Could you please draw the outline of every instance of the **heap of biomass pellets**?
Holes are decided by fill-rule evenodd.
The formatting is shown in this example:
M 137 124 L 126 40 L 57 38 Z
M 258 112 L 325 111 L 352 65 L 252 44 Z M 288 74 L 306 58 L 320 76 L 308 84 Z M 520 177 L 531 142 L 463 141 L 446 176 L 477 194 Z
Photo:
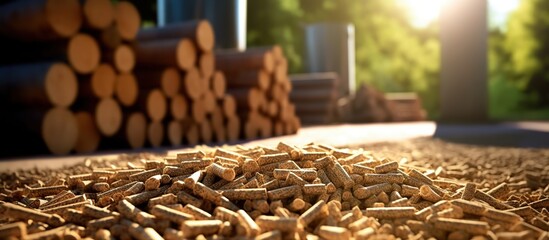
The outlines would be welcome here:
M 171 156 L 162 156 L 150 154 L 122 155 L 115 159 L 88 159 L 83 163 L 55 170 L 35 169 L 1 174 L 0 204 L 0 239 L 234 239 L 444 239 L 549 239 L 549 150 L 486 148 L 450 144 L 434 140 L 418 140 L 414 142 L 370 146 L 363 148 L 340 149 L 320 144 L 309 144 L 298 147 L 282 143 L 273 148 L 261 146 L 249 147 L 198 148 Z

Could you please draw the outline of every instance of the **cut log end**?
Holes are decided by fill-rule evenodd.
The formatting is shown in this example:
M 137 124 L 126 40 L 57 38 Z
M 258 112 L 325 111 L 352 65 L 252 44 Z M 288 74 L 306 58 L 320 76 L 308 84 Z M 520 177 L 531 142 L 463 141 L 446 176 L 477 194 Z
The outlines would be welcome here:
M 78 136 L 78 126 L 77 121 L 73 113 L 69 109 L 58 107 L 49 110 L 45 115 L 42 122 L 42 137 L 48 148 L 53 154 L 67 154 L 75 147 Z
M 176 54 L 178 66 L 179 67 L 183 70 L 188 70 L 194 67 L 194 66 L 196 62 L 196 50 L 194 46 L 192 41 L 188 39 L 182 39 L 178 42 L 176 50 Z
M 104 29 L 111 25 L 114 19 L 114 10 L 110 0 L 86 0 L 83 7 L 83 11 L 86 23 L 89 27 L 96 29 Z
M 161 121 L 165 117 L 167 110 L 167 103 L 166 98 L 163 93 L 160 89 L 153 89 L 148 95 L 146 101 L 146 108 L 148 116 L 154 121 Z
M 162 145 L 162 143 L 164 136 L 164 127 L 162 123 L 154 121 L 148 124 L 147 134 L 149 142 L 153 147 L 158 147 Z
M 267 72 L 268 74 L 273 73 L 275 67 L 275 63 L 273 55 L 271 52 L 266 52 L 263 56 L 263 64 L 264 68 Z
M 216 99 L 212 91 L 208 90 L 207 90 L 203 97 L 204 107 L 206 113 L 211 113 L 215 110 L 216 104 Z
M 116 67 L 119 71 L 123 73 L 127 73 L 131 72 L 134 68 L 136 63 L 136 61 L 134 53 L 131 48 L 127 45 L 121 45 L 116 48 L 116 49 L 114 53 L 114 62 Z
M 141 22 L 141 18 L 137 9 L 132 3 L 123 1 L 115 5 L 115 17 L 116 25 L 122 39 L 127 40 L 134 40 L 139 30 Z
M 199 98 L 199 99 L 193 101 L 192 103 L 192 107 L 191 111 L 193 120 L 198 123 L 199 123 L 205 120 L 206 116 L 206 112 L 204 106 L 204 100 L 203 98 Z
M 224 96 L 222 106 L 224 115 L 228 117 L 234 116 L 236 113 L 236 102 L 235 98 L 231 95 L 228 94 Z
M 181 94 L 177 94 L 176 96 L 172 98 L 170 107 L 170 111 L 173 118 L 177 120 L 182 120 L 186 118 L 187 116 L 188 109 L 188 105 L 186 99 Z
M 77 95 L 78 89 L 78 84 L 76 76 L 69 66 L 63 63 L 54 63 L 49 69 L 46 75 L 45 80 L 45 90 L 50 101 L 54 106 L 69 107 L 75 100 Z
M 80 4 L 78 0 L 48 0 L 46 4 L 46 14 L 49 25 L 52 27 L 55 33 L 62 37 L 69 37 L 75 34 L 80 28 L 82 24 L 82 12 Z
M 67 53 L 68 58 L 69 62 L 76 72 L 82 74 L 86 74 L 90 73 L 97 68 L 99 64 L 101 55 L 98 43 L 91 36 L 87 34 L 80 33 L 71 38 L 69 42 Z
M 186 96 L 187 96 L 193 100 L 199 99 L 203 94 L 204 92 L 203 88 L 203 84 L 201 82 L 202 80 L 198 71 L 196 68 L 192 68 L 187 71 L 185 76 L 184 79 L 184 88 Z
M 168 130 L 167 132 L 169 141 L 172 146 L 179 146 L 182 144 L 183 136 L 183 131 L 182 127 L 181 122 L 180 122 L 176 120 L 173 120 L 168 123 Z
M 212 78 L 211 84 L 211 88 L 214 94 L 217 99 L 221 99 L 225 96 L 226 88 L 227 84 L 225 76 L 221 71 L 215 71 L 215 72 Z
M 213 50 L 215 43 L 215 38 L 214 31 L 211 25 L 208 21 L 204 20 L 203 20 L 198 23 L 198 25 L 196 31 L 196 38 L 197 44 L 202 51 L 205 52 L 210 52 Z
M 120 102 L 124 106 L 132 106 L 136 102 L 138 94 L 138 84 L 136 79 L 134 75 L 130 73 L 123 73 L 118 76 L 116 83 L 116 95 Z
M 91 84 L 93 92 L 97 97 L 102 98 L 107 98 L 112 97 L 114 92 L 116 80 L 116 75 L 115 71 L 111 65 L 107 64 L 102 64 L 92 73 L 91 80 Z
M 100 143 L 101 137 L 91 113 L 83 111 L 75 113 L 75 117 L 77 122 L 78 130 L 78 137 L 74 148 L 77 153 L 90 153 L 96 151 Z
M 179 72 L 176 68 L 170 67 L 165 69 L 162 73 L 161 78 L 161 87 L 167 98 L 172 98 L 176 96 L 177 96 L 180 90 L 181 86 L 181 77 Z
M 210 79 L 214 73 L 215 69 L 215 63 L 214 54 L 210 52 L 211 53 L 204 53 L 200 55 L 198 65 L 199 63 L 200 72 L 202 77 L 205 78 Z
M 134 149 L 141 148 L 145 145 L 147 126 L 146 118 L 144 114 L 140 112 L 135 112 L 130 114 L 127 121 L 126 130 L 126 136 L 129 146 Z
M 122 111 L 118 103 L 114 99 L 110 98 L 107 98 L 100 101 L 96 107 L 95 118 L 96 123 L 99 130 L 104 136 L 113 136 L 120 128 L 122 120 Z

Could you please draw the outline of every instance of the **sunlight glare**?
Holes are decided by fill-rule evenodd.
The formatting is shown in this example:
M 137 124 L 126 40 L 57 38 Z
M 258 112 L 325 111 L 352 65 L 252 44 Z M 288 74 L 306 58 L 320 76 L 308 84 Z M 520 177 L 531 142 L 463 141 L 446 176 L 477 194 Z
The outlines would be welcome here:
M 423 28 L 427 26 L 434 21 L 438 20 L 439 14 L 442 8 L 449 0 L 400 0 L 405 7 L 409 10 L 411 19 L 412 25 L 418 28 Z

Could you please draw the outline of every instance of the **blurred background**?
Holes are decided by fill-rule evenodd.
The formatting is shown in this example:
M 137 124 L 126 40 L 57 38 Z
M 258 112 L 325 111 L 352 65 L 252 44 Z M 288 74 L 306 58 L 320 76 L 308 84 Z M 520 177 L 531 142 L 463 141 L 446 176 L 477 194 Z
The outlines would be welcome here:
M 306 29 L 310 24 L 331 22 L 354 24 L 355 37 L 356 86 L 367 84 L 383 92 L 416 92 L 420 97 L 429 119 L 439 119 L 440 60 L 441 55 L 439 13 L 447 0 L 263 0 L 247 2 L 247 21 L 246 46 L 258 46 L 278 44 L 282 47 L 288 60 L 290 73 L 299 73 L 307 71 L 307 62 Z M 487 0 L 488 44 L 488 63 L 489 117 L 493 120 L 530 120 L 549 119 L 549 75 L 546 71 L 549 60 L 548 32 L 549 28 L 549 2 L 538 0 Z M 138 7 L 143 17 L 144 25 L 157 25 L 157 2 L 133 1 Z

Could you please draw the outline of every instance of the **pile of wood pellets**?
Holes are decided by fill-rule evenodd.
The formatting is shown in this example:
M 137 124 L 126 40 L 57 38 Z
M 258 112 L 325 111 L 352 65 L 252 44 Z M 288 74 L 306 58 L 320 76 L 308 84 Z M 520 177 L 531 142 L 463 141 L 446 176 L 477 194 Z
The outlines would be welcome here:
M 0 174 L 0 239 L 282 239 L 537 239 L 549 239 L 549 150 L 466 146 L 429 139 L 421 139 L 408 142 L 339 148 L 313 143 L 296 147 L 282 142 L 275 147 L 226 146 L 219 148 L 202 147 L 172 155 L 141 154 L 121 155 L 116 158 L 89 158 L 82 163 L 57 169 L 38 169 L 13 171 Z

